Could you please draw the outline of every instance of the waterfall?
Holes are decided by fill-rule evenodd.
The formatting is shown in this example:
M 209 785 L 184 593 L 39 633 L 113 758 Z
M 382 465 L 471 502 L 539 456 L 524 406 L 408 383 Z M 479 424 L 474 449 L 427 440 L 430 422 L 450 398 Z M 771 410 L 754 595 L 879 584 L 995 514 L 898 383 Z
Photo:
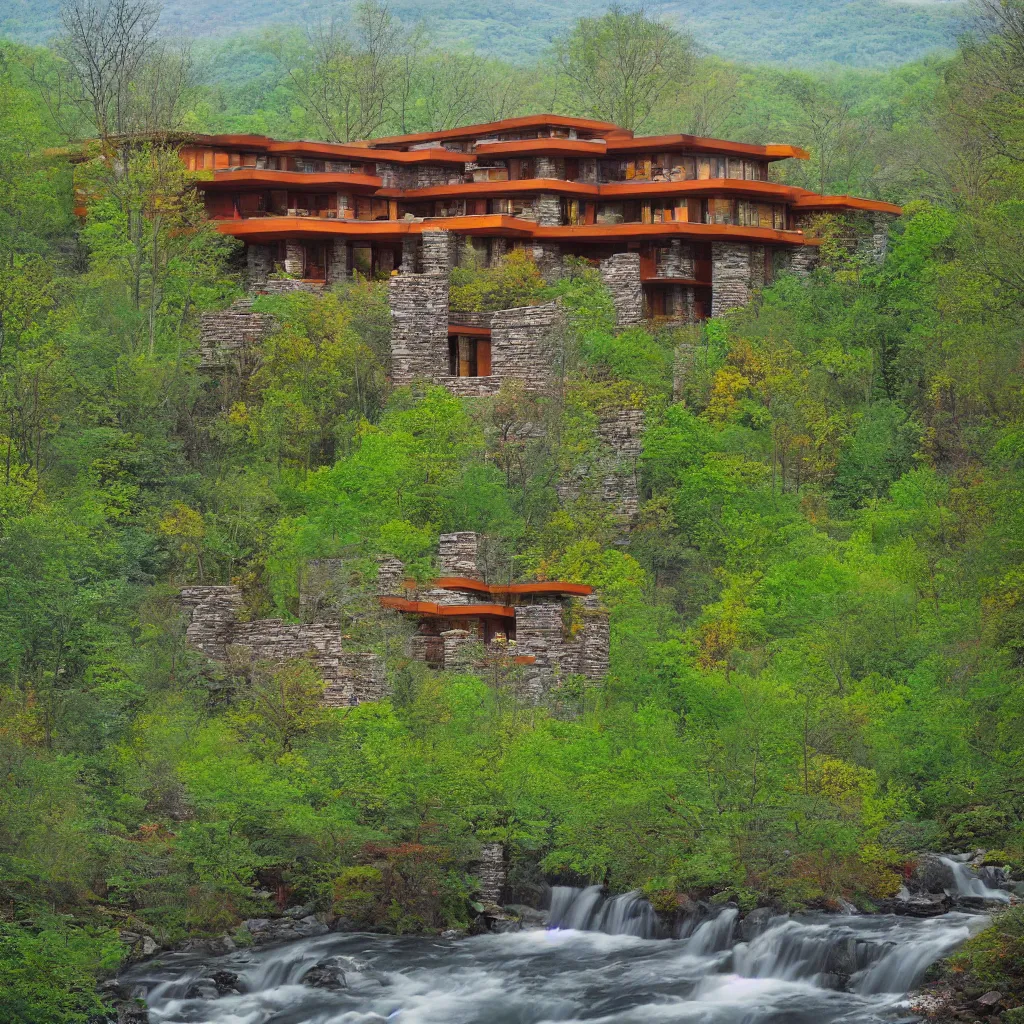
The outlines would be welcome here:
M 947 891 L 948 895 L 955 896 L 965 896 L 1000 902 L 1009 902 L 1010 898 L 1008 893 L 1000 889 L 989 888 L 979 876 L 976 870 L 963 860 L 958 856 L 940 856 L 939 860 L 952 870 L 953 882 L 952 892 Z
M 553 886 L 551 908 L 548 920 L 548 928 L 597 931 L 609 934 L 631 935 L 643 938 L 654 938 L 657 934 L 657 918 L 649 902 L 636 890 L 607 899 L 601 886 L 594 885 L 583 889 L 564 886 Z
M 696 955 L 707 955 L 727 949 L 732 945 L 733 930 L 739 911 L 733 907 L 727 907 L 714 917 L 700 924 L 687 941 L 687 952 Z

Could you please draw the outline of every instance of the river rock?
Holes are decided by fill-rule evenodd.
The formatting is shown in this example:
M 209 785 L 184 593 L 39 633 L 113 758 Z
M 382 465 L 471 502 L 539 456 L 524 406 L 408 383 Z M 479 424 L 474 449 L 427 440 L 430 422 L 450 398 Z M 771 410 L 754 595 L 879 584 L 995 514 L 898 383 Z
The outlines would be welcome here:
M 836 941 L 830 945 L 825 961 L 825 972 L 847 980 L 858 970 L 858 960 L 857 939 L 852 935 Z
M 932 917 L 941 915 L 951 909 L 953 901 L 944 894 L 920 893 L 906 898 L 886 901 L 880 909 L 898 915 L 914 917 Z
M 529 928 L 535 928 L 544 927 L 547 920 L 547 913 L 529 906 L 521 904 L 507 904 L 504 909 L 519 918 L 523 926 Z
M 315 908 L 309 904 L 300 906 L 289 908 L 284 911 L 283 916 L 295 920 L 300 920 L 314 914 Z
M 952 867 L 941 859 L 938 855 L 931 853 L 924 853 L 919 857 L 912 876 L 908 881 L 908 888 L 914 893 L 942 893 L 955 886 L 955 882 Z
M 185 995 L 187 999 L 215 999 L 219 997 L 220 993 L 215 983 L 210 978 L 204 978 L 196 981 L 191 984 L 186 991 Z
M 237 994 L 241 994 L 241 983 L 238 975 L 230 971 L 224 970 L 218 970 L 211 975 L 210 979 L 216 987 L 219 995 Z
M 1003 997 L 1001 992 L 993 990 L 987 992 L 978 998 L 975 1003 L 979 1008 L 979 1012 L 993 1012 Z
M 748 913 L 739 924 L 739 931 L 743 941 L 749 942 L 768 929 L 771 921 L 776 915 L 771 908 L 756 908 Z
M 330 931 L 328 927 L 324 922 L 318 920 L 316 916 L 311 914 L 303 918 L 296 923 L 294 927 L 294 934 L 300 937 L 314 937 L 326 934 Z
M 303 983 L 311 987 L 332 990 L 339 990 L 348 987 L 343 965 L 348 958 L 334 956 L 323 959 L 307 972 L 303 979 Z

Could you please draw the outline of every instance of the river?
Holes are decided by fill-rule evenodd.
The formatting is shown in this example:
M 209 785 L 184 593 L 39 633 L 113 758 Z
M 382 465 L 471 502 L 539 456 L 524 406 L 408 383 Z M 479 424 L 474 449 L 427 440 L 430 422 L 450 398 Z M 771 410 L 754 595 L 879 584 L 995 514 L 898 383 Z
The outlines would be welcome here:
M 949 953 L 988 922 L 984 916 L 953 912 L 929 920 L 885 915 L 810 914 L 761 920 L 759 930 L 741 926 L 732 907 L 687 929 L 682 938 L 649 938 L 655 923 L 647 903 L 632 895 L 606 901 L 593 890 L 555 889 L 551 918 L 564 926 L 450 940 L 341 933 L 216 957 L 177 952 L 134 967 L 122 979 L 147 998 L 152 1024 L 292 1024 L 534 1024 L 579 1021 L 631 1024 L 678 1021 L 699 1024 L 863 1024 L 910 1019 L 907 996 L 932 962 Z M 304 984 L 317 964 L 326 965 L 344 987 L 330 990 Z M 238 992 L 216 995 L 212 977 Z

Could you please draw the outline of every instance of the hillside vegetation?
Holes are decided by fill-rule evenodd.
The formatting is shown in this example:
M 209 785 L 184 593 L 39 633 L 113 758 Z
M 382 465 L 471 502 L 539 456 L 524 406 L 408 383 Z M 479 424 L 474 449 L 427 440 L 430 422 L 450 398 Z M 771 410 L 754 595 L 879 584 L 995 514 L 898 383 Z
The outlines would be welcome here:
M 768 7 L 753 0 L 722 0 L 708 5 L 689 0 L 653 0 L 647 6 L 648 13 L 690 33 L 713 55 L 741 61 L 807 67 L 832 62 L 853 67 L 892 67 L 939 49 L 952 50 L 967 21 L 967 4 L 954 0 L 893 1 L 889 0 L 777 0 Z M 569 5 L 552 0 L 514 0 L 499 6 L 479 0 L 453 4 L 443 0 L 400 0 L 391 7 L 408 24 L 423 22 L 438 45 L 459 48 L 523 64 L 542 56 L 554 37 L 569 28 L 576 17 L 601 14 L 609 5 L 595 0 Z M 275 32 L 314 21 L 324 13 L 324 6 L 297 0 L 284 4 L 261 1 L 219 0 L 203 4 L 174 0 L 166 5 L 163 22 L 170 31 L 204 37 L 229 37 L 234 33 L 262 28 Z M 58 29 L 58 0 L 0 0 L 0 32 L 22 42 L 43 43 Z
M 241 921 L 299 901 L 367 926 L 408 933 L 469 925 L 476 893 L 470 867 L 483 841 L 505 842 L 520 893 L 546 877 L 642 888 L 664 909 L 690 895 L 790 907 L 874 904 L 899 888 L 903 866 L 919 849 L 987 846 L 1021 866 L 1024 786 L 1024 382 L 1022 358 L 1024 75 L 1017 19 L 1006 17 L 992 40 L 946 61 L 860 79 L 749 73 L 760 88 L 743 106 L 765 131 L 797 124 L 823 148 L 786 173 L 908 201 L 884 266 L 868 264 L 828 241 L 820 270 L 806 280 L 783 277 L 745 308 L 691 332 L 614 331 L 610 298 L 586 266 L 547 287 L 527 260 L 463 274 L 456 283 L 468 305 L 504 290 L 525 299 L 559 296 L 571 314 L 558 388 L 543 400 L 509 387 L 493 402 L 463 401 L 438 388 L 390 389 L 384 284 L 360 280 L 323 296 L 264 299 L 281 322 L 250 381 L 198 371 L 198 315 L 241 294 L 236 246 L 204 225 L 173 153 L 143 149 L 131 163 L 84 166 L 87 219 L 72 216 L 71 166 L 50 148 L 89 117 L 42 102 L 65 58 L 5 45 L 0 53 L 0 1004 L 0 1020 L 44 1024 L 86 1020 L 101 1007 L 93 985 L 129 952 L 124 934 L 151 934 L 160 945 L 236 931 Z M 480 530 L 521 578 L 559 578 L 596 584 L 612 614 L 611 674 L 600 688 L 570 677 L 538 707 L 517 702 L 507 676 L 433 673 L 401 656 L 400 634 L 371 598 L 377 555 L 396 555 L 426 578 L 440 531 Z M 187 583 L 238 584 L 251 616 L 297 616 L 297 567 L 322 554 L 348 558 L 353 568 L 342 609 L 355 643 L 387 655 L 392 699 L 343 710 L 326 710 L 308 665 L 209 664 L 187 645 L 176 592 Z M 598 413 L 614 405 L 641 405 L 646 411 L 640 520 L 626 544 L 600 501 L 560 501 L 554 485 L 593 451 Z M 185 117 L 205 126 L 290 108 L 273 89 L 244 116 L 206 90 L 182 93 Z M 812 118 L 834 102 L 842 132 Z M 513 429 L 527 421 L 546 425 L 542 436 Z

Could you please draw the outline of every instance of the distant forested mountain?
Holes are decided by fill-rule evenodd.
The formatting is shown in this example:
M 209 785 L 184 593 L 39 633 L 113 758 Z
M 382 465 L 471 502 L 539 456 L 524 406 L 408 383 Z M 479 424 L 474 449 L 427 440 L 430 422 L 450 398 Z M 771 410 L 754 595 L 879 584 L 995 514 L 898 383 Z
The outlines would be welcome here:
M 648 11 L 686 29 L 712 52 L 731 59 L 805 66 L 831 62 L 854 66 L 891 66 L 911 60 L 931 50 L 950 46 L 965 26 L 966 5 L 958 0 L 712 0 L 651 0 Z M 439 45 L 462 45 L 490 55 L 520 61 L 534 59 L 574 18 L 603 10 L 608 5 L 602 0 L 583 0 L 570 4 L 557 0 L 512 0 L 498 5 L 485 0 L 466 0 L 456 5 L 447 0 L 397 0 L 391 7 L 404 21 L 425 21 Z M 169 27 L 205 37 L 268 26 L 301 23 L 326 8 L 303 0 L 168 0 L 164 17 Z M 41 42 L 53 31 L 60 0 L 0 0 L 0 33 L 22 41 Z

